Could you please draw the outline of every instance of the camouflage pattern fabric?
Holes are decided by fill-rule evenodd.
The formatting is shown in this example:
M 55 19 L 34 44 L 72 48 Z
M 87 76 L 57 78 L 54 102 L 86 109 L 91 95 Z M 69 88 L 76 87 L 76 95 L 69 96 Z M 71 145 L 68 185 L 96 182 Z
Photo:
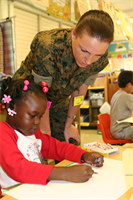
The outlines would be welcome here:
M 52 102 L 50 110 L 50 115 L 51 135 L 57 139 L 61 141 L 65 141 L 64 134 L 63 133 L 67 114 L 68 110 L 69 100 L 69 95 L 71 95 L 73 91 L 78 90 L 79 88 L 85 81 L 88 77 L 96 74 L 102 70 L 107 66 L 108 62 L 107 55 L 108 57 L 108 51 L 102 56 L 94 63 L 91 64 L 84 68 L 78 67 L 76 63 L 73 55 L 72 48 L 71 33 L 72 29 L 54 29 L 52 30 L 39 32 L 34 38 L 31 45 L 31 50 L 26 58 L 22 63 L 21 66 L 15 74 L 13 78 L 15 79 L 21 77 L 23 77 L 32 73 L 32 69 L 37 75 L 49 77 L 52 76 L 52 84 L 50 88 L 50 91 L 52 95 Z

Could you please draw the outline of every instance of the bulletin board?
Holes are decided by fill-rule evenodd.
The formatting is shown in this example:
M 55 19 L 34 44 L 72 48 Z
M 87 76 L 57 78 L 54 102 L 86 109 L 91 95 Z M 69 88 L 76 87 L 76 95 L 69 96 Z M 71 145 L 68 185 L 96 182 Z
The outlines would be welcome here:
M 54 16 L 59 18 L 63 20 L 70 21 L 71 19 L 71 0 L 49 0 L 49 6 L 47 8 L 47 13 Z

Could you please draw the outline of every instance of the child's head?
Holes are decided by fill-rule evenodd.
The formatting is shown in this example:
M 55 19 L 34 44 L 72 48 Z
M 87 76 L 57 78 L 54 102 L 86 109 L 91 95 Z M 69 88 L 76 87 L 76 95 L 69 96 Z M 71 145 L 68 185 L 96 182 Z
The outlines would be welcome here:
M 3 99 L 7 98 L 6 101 L 5 105 L 8 112 L 7 119 L 7 123 L 9 123 L 12 127 L 26 135 L 30 135 L 32 134 L 39 128 L 40 120 L 45 111 L 47 107 L 47 100 L 46 95 L 42 90 L 42 86 L 38 84 L 35 83 L 32 74 L 31 76 L 27 76 L 26 79 L 24 79 L 12 80 L 9 76 L 8 78 L 3 80 L 1 88 L 1 99 Z
M 125 88 L 128 83 L 131 83 L 133 86 L 133 72 L 131 71 L 125 71 L 127 70 L 123 71 L 119 74 L 118 80 L 118 84 L 120 88 Z
M 133 91 L 132 92 L 133 88 L 132 90 L 133 86 L 133 72 L 131 71 L 125 71 L 127 70 L 123 71 L 119 74 L 118 80 L 118 84 L 120 88 L 123 88 L 130 87 L 129 91 L 130 90 L 132 91 L 128 93 L 132 93 Z

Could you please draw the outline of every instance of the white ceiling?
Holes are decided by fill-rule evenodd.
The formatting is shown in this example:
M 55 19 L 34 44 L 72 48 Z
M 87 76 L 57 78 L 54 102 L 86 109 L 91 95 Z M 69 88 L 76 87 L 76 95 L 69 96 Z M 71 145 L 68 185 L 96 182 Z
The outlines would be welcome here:
M 111 3 L 116 7 L 123 11 L 123 12 L 127 14 L 131 17 L 133 18 L 133 0 L 105 0 Z

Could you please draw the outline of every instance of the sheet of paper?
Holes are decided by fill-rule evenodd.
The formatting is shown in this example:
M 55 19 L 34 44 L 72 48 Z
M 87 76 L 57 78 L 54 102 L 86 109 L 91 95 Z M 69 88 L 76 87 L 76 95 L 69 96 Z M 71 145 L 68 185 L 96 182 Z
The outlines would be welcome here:
M 124 120 L 118 121 L 116 122 L 118 123 L 123 123 L 124 122 L 133 123 L 133 117 L 130 117 Z
M 128 148 L 123 152 L 122 157 L 123 171 L 124 175 L 132 175 L 133 177 L 133 148 Z
M 130 199 L 131 200 L 133 200 L 133 193 Z
M 111 200 L 115 200 L 125 193 L 128 189 L 124 177 L 122 170 L 122 161 L 119 161 L 111 159 L 105 158 L 104 166 L 102 168 L 98 168 L 94 167 L 94 171 L 98 172 L 100 174 L 94 174 L 92 178 L 87 182 L 83 183 L 75 183 L 63 181 L 51 181 L 45 186 L 41 185 L 29 184 L 24 184 L 13 189 L 5 193 L 9 195 L 10 195 L 19 200 L 30 199 L 35 200 L 39 199 L 52 200 L 56 199 L 57 200 L 66 200 L 70 199 L 77 200 L 85 199 L 90 200 L 94 199 L 96 200 L 100 199 L 105 200 L 109 199 Z

